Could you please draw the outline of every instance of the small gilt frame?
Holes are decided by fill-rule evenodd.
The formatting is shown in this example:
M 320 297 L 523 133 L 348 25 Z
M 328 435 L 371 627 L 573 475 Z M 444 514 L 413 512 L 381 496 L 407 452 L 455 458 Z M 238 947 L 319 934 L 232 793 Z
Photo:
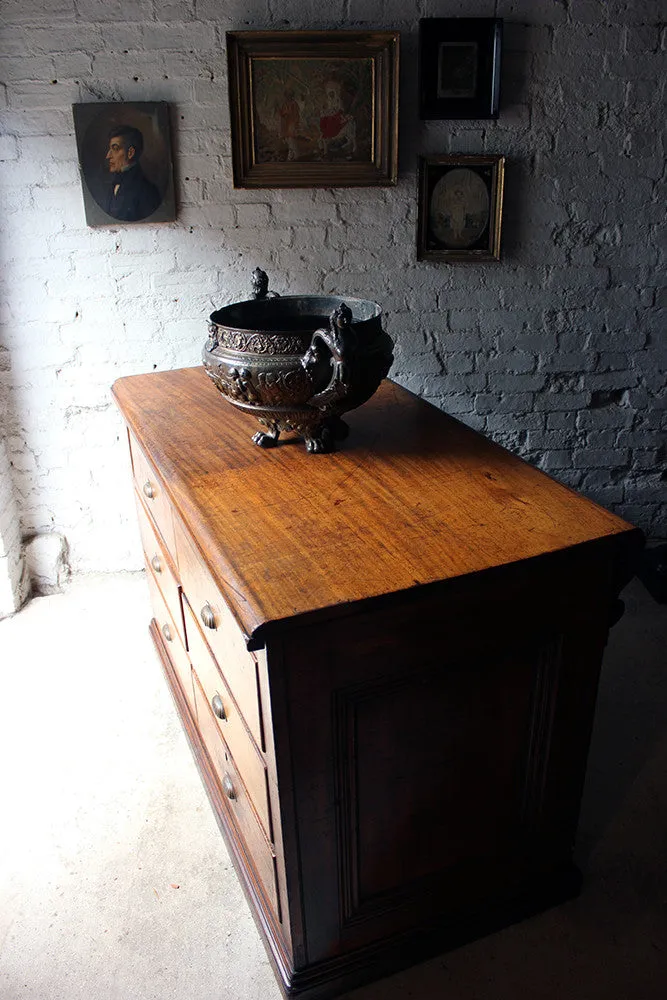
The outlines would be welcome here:
M 432 157 L 419 157 L 419 182 L 417 255 L 419 260 L 446 262 L 468 262 L 499 261 L 500 248 L 505 157 L 498 155 L 443 155 Z

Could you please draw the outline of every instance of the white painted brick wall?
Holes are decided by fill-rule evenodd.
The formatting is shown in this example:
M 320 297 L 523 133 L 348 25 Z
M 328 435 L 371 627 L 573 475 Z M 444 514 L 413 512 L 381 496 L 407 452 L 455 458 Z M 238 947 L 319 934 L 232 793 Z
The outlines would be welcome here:
M 23 564 L 18 514 L 13 494 L 9 462 L 4 441 L 0 441 L 0 618 L 7 617 L 19 608 L 21 601 L 21 585 Z
M 264 266 L 279 292 L 344 292 L 375 298 L 383 305 L 396 347 L 394 378 L 660 537 L 667 535 L 665 491 L 666 417 L 664 123 L 666 32 L 654 0 L 335 0 L 329 5 L 299 0 L 4 0 L 0 78 L 1 341 L 12 357 L 4 428 L 23 534 L 57 530 L 67 537 L 73 570 L 131 568 L 140 565 L 125 439 L 108 387 L 120 375 L 198 363 L 210 309 L 247 295 L 252 267 Z M 312 28 L 400 28 L 402 36 L 400 179 L 395 189 L 233 190 L 224 31 L 242 28 Z M 89 230 L 85 225 L 70 104 L 97 100 L 167 100 L 171 106 L 179 215 L 174 224 Z M 501 264 L 445 266 L 415 261 L 417 154 L 491 151 L 508 156 Z M 502 104 L 498 122 L 419 122 L 417 114 L 417 32 L 419 16 L 501 16 L 506 20 Z
M 16 612 L 24 597 L 23 560 L 19 515 L 14 493 L 13 478 L 4 435 L 7 424 L 7 407 L 6 400 L 9 381 L 10 365 L 9 353 L 0 343 L 0 619 Z

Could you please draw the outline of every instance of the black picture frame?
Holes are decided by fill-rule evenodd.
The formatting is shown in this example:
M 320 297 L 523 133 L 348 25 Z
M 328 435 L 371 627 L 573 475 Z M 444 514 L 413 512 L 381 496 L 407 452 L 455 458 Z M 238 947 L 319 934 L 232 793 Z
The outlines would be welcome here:
M 473 155 L 455 154 L 419 158 L 419 176 L 417 254 L 418 260 L 446 263 L 499 261 L 500 248 L 505 157 L 500 155 Z
M 419 21 L 419 84 L 420 116 L 422 120 L 467 119 L 496 119 L 499 114 L 500 80 L 503 22 L 501 18 L 426 18 Z
M 168 104 L 164 102 L 92 102 L 72 105 L 86 222 L 89 227 L 148 224 L 174 221 L 176 216 Z M 112 136 L 117 129 L 120 133 L 121 145 L 125 145 L 125 164 L 119 173 L 112 173 L 109 156 Z M 135 143 L 137 150 L 132 146 L 132 135 L 137 136 Z

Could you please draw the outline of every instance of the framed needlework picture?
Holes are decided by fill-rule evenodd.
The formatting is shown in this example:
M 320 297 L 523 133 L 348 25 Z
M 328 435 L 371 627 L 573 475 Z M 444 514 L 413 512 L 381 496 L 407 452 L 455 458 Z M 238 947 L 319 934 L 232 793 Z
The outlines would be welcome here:
M 500 259 L 500 245 L 505 157 L 496 155 L 445 155 L 419 159 L 418 227 L 417 254 L 419 260 L 447 262 L 469 262 L 496 261 Z
M 502 38 L 502 18 L 429 18 L 420 20 L 419 50 L 420 118 L 425 119 L 492 119 L 498 117 L 499 109 L 500 74 Z
M 227 33 L 234 187 L 280 187 L 392 185 L 397 180 L 399 34 L 395 32 L 311 31 L 250 31 Z
M 171 221 L 175 219 L 175 206 L 168 109 L 165 102 L 88 103 L 72 105 L 86 220 L 88 226 L 102 226 L 123 223 L 153 223 Z

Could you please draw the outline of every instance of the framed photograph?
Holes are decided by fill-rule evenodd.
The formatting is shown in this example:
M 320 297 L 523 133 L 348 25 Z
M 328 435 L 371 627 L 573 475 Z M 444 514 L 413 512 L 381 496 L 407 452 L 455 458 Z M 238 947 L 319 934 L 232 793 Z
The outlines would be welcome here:
M 469 262 L 496 261 L 500 259 L 500 247 L 505 157 L 496 155 L 445 155 L 419 159 L 419 190 L 417 255 L 419 260 L 447 262 Z
M 446 119 L 492 119 L 498 117 L 499 109 L 500 74 L 502 39 L 502 18 L 429 18 L 420 20 L 419 39 L 420 115 L 423 120 Z
M 168 109 L 167 103 L 136 102 L 132 103 L 89 103 L 72 105 L 86 219 L 89 226 L 167 222 L 175 219 L 175 206 Z
M 248 31 L 227 33 L 232 149 L 234 184 L 237 188 L 394 185 L 397 177 L 399 33 L 395 32 L 319 31 Z

